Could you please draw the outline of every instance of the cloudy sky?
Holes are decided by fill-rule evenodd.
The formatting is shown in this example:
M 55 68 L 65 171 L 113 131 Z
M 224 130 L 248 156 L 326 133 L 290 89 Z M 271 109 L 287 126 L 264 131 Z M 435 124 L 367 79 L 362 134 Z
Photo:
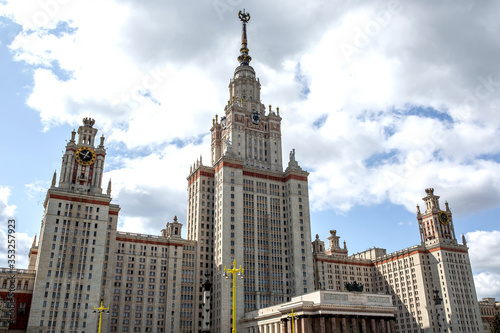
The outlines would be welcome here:
M 228 98 L 227 85 L 237 64 L 241 27 L 236 14 L 243 7 L 253 15 L 247 29 L 252 63 L 262 83 L 262 103 L 281 107 L 284 154 L 295 147 L 298 163 L 309 172 L 312 231 L 325 241 L 330 229 L 337 229 L 352 254 L 374 246 L 394 251 L 420 243 L 414 208 L 430 186 L 451 206 L 457 235 L 466 234 L 479 297 L 500 297 L 500 135 L 500 34 L 500 3 L 493 1 L 315 1 L 252 1 L 234 0 L 178 1 L 4 0 L 0 2 L 0 109 L 3 120 L 0 132 L 2 159 L 0 178 L 0 239 L 6 239 L 8 218 L 17 219 L 18 267 L 26 267 L 28 248 L 34 235 L 39 232 L 45 194 L 54 171 L 60 168 L 62 152 L 72 129 L 79 127 L 82 117 L 94 117 L 99 133 L 106 135 L 106 180 L 112 178 L 114 201 L 122 206 L 119 228 L 123 230 L 156 234 L 175 215 L 185 222 L 186 208 L 186 177 L 190 166 L 201 154 L 209 162 L 209 129 L 215 114 L 221 114 Z

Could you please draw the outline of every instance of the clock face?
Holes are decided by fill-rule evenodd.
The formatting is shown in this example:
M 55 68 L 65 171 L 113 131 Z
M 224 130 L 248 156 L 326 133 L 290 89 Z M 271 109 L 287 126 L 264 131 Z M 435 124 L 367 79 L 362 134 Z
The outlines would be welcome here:
M 258 111 L 254 110 L 253 110 L 251 115 L 252 123 L 257 124 L 259 124 L 261 117 L 260 113 Z
M 449 223 L 449 219 L 447 214 L 445 214 L 447 213 L 442 211 L 438 214 L 440 223 L 444 224 L 442 225 L 447 225 Z
M 221 125 L 225 130 L 227 123 L 226 117 L 222 117 L 221 120 Z
M 86 147 L 81 147 L 76 151 L 76 155 L 75 157 L 78 163 L 79 163 L 83 165 L 89 165 L 93 163 L 94 163 L 96 156 L 92 148 Z

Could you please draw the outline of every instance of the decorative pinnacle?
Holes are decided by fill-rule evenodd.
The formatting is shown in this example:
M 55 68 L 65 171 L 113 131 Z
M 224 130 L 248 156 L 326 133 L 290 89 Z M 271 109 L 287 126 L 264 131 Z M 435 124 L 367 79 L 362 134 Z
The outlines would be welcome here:
M 85 127 L 90 127 L 92 128 L 95 123 L 95 120 L 91 118 L 83 118 L 83 123 Z
M 248 67 L 250 60 L 251 62 L 251 58 L 248 54 L 249 50 L 247 47 L 247 43 L 246 24 L 249 22 L 250 18 L 250 14 L 245 12 L 244 8 L 243 11 L 239 11 L 238 16 L 239 18 L 242 22 L 242 40 L 241 44 L 242 46 L 240 50 L 240 55 L 238 58 L 239 63 L 240 61 L 240 65 L 247 65 Z

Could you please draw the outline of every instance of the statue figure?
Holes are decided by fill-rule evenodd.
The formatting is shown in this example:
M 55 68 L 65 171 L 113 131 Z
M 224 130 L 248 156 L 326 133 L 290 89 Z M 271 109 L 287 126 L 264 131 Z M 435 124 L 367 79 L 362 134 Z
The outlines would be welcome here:
M 344 283 L 345 287 L 346 290 L 350 292 L 362 292 L 364 287 L 365 286 L 361 283 L 357 283 L 359 282 L 355 281 L 351 283 L 347 282 Z

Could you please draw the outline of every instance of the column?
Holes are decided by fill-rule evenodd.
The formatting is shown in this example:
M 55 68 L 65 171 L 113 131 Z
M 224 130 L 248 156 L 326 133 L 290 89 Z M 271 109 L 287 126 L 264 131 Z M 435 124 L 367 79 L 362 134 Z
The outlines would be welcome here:
M 309 319 L 305 316 L 302 316 L 301 320 L 300 318 L 301 324 L 301 333 L 308 333 L 307 328 L 307 319 Z
M 287 331 L 287 320 L 285 319 L 281 319 L 281 333 L 287 333 L 290 331 Z
M 306 319 L 305 333 L 313 332 L 312 329 L 312 323 L 314 319 L 311 316 L 307 316 Z
M 337 333 L 337 328 L 336 326 L 337 322 L 336 317 L 331 317 L 330 320 L 330 328 L 331 326 L 330 332 L 333 333 Z
M 326 329 L 325 318 L 326 317 L 322 316 L 318 319 L 320 319 L 320 332 L 322 333 L 326 333 Z
M 371 320 L 370 318 L 371 333 L 378 333 L 377 328 L 376 321 L 373 317 Z
M 387 333 L 387 329 L 385 320 L 384 319 L 380 319 L 381 332 L 383 333 Z
M 366 320 L 367 319 L 363 318 L 361 320 L 361 325 L 362 333 L 367 333 Z
M 290 319 L 288 319 L 286 323 L 287 328 L 287 332 L 290 333 L 292 333 L 292 320 Z
M 390 329 L 391 333 L 396 333 L 395 324 L 395 319 L 390 319 Z
M 357 319 L 355 317 L 351 317 L 351 329 L 352 333 L 359 333 L 358 330 Z
M 341 322 L 342 329 L 341 332 L 343 333 L 347 333 L 347 321 L 346 317 L 342 317 Z

